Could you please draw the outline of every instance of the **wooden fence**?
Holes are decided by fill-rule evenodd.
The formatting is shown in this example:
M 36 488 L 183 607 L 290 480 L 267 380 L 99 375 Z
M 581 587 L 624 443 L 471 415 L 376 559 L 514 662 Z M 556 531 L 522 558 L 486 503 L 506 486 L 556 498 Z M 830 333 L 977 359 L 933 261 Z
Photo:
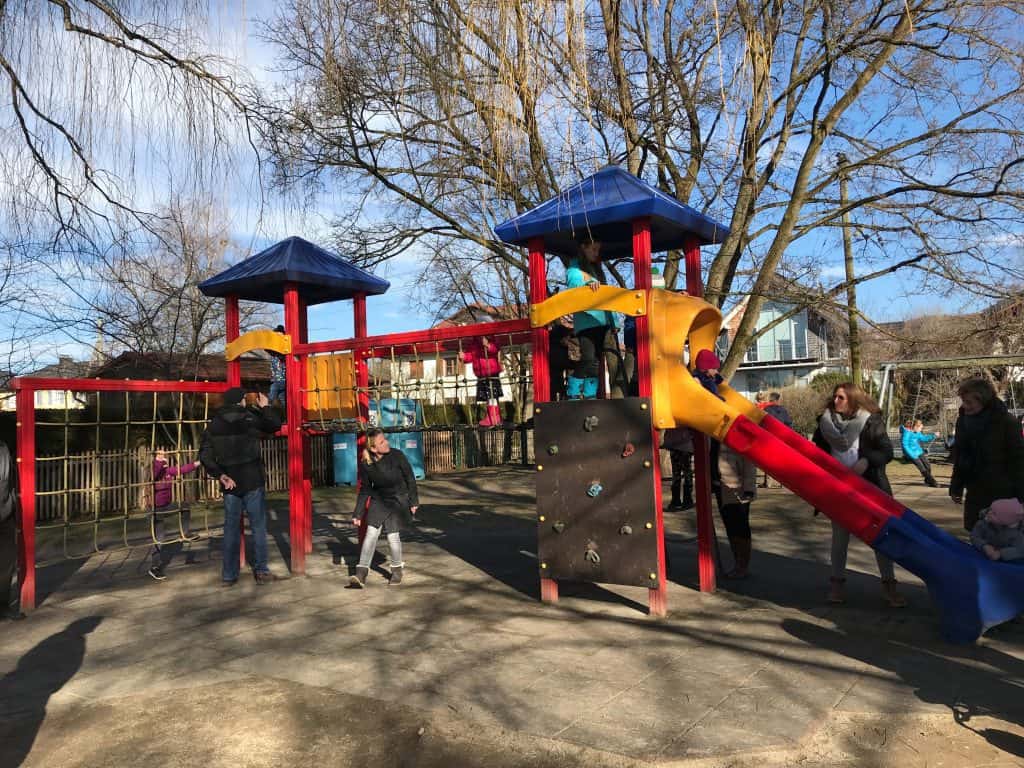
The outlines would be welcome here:
M 136 451 L 115 450 L 82 453 L 65 456 L 39 456 L 36 460 L 36 499 L 37 521 L 41 523 L 96 517 L 108 517 L 143 511 L 149 507 L 152 454 L 147 448 Z M 498 430 L 430 430 L 423 433 L 425 468 L 428 474 L 438 474 L 466 468 L 531 463 L 533 459 L 533 432 L 524 427 Z M 271 492 L 288 490 L 287 438 L 277 437 L 261 441 L 261 452 L 267 473 L 267 490 Z M 219 485 L 201 470 L 175 479 L 172 484 L 175 501 L 192 503 L 220 497 Z M 332 435 L 313 435 L 311 441 L 313 486 L 333 485 L 333 462 Z M 174 464 L 185 464 L 197 459 L 195 453 L 169 457 Z

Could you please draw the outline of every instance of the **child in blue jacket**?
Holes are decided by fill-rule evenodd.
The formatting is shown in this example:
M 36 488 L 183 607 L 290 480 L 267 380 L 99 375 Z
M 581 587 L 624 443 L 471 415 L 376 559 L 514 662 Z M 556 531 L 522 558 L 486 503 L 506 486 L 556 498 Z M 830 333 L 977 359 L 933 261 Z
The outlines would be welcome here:
M 919 420 L 907 420 L 900 428 L 902 450 L 905 457 L 911 461 L 919 471 L 924 479 L 925 484 L 931 487 L 938 487 L 938 484 L 932 475 L 930 464 L 925 453 L 925 448 L 921 445 L 935 440 L 936 435 L 922 433 L 923 423 Z

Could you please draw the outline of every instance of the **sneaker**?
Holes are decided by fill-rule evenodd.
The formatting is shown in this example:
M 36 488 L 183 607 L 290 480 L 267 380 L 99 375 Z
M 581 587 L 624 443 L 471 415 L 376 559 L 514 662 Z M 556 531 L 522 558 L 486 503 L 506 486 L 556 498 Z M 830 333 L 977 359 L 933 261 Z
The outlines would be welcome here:
M 158 581 L 164 581 L 167 577 L 162 567 L 160 566 L 153 566 L 147 572 L 150 577 Z
M 268 571 L 266 572 L 254 572 L 254 578 L 258 586 L 259 585 L 265 585 L 276 580 L 276 576 Z
M 665 511 L 674 512 L 679 511 L 683 511 L 685 508 L 681 502 L 677 501 L 673 501 L 669 503 Z
M 26 614 L 15 608 L 11 607 L 0 613 L 0 620 L 17 621 L 23 620 L 27 618 Z
M 226 588 L 234 586 L 237 582 L 237 578 L 232 579 L 225 579 L 221 581 L 221 586 Z
M 694 500 L 684 500 L 680 510 L 687 511 L 694 508 L 696 506 Z

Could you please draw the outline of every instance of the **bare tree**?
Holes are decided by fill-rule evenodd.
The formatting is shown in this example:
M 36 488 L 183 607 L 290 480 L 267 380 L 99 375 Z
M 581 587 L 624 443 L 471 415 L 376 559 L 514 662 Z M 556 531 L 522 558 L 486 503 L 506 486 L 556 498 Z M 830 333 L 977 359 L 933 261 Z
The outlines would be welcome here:
M 223 217 L 216 208 L 178 202 L 160 213 L 157 233 L 144 232 L 135 239 L 126 238 L 83 259 L 81 252 L 46 262 L 47 278 L 28 288 L 23 312 L 32 315 L 39 330 L 58 329 L 70 341 L 96 348 L 107 358 L 125 351 L 153 354 L 152 361 L 162 367 L 161 376 L 193 378 L 199 373 L 201 356 L 224 350 L 224 312 L 222 300 L 206 297 L 198 289 L 199 283 L 227 268 L 234 247 L 223 224 Z M 242 305 L 242 327 L 270 321 L 264 308 L 246 303 Z
M 682 200 L 729 223 L 732 232 L 711 260 L 707 276 L 708 299 L 720 304 L 741 287 L 753 297 L 725 366 L 733 371 L 757 333 L 758 310 L 777 271 L 799 272 L 821 261 L 821 247 L 839 253 L 844 215 L 861 240 L 857 281 L 895 269 L 916 270 L 922 290 L 993 292 L 1022 275 L 987 246 L 1019 221 L 1022 198 L 1022 53 L 1014 32 L 1024 19 L 1020 4 L 995 0 L 861 0 L 837 5 L 826 0 L 799 3 L 734 1 L 723 4 L 613 0 L 463 3 L 458 0 L 306 0 L 285 6 L 267 29 L 293 79 L 264 109 L 266 133 L 283 183 L 345 183 L 362 201 L 338 233 L 369 264 L 420 244 L 453 241 L 473 245 L 479 257 L 505 263 L 524 280 L 524 254 L 494 241 L 491 226 L 552 196 L 555 191 L 608 162 L 621 162 Z M 827 158 L 845 153 L 851 198 L 844 206 L 839 199 L 839 170 Z M 670 254 L 665 278 L 676 281 L 677 260 Z M 851 281 L 845 279 L 825 292 L 838 296 Z M 830 233 L 835 244 L 821 246 L 822 233 Z

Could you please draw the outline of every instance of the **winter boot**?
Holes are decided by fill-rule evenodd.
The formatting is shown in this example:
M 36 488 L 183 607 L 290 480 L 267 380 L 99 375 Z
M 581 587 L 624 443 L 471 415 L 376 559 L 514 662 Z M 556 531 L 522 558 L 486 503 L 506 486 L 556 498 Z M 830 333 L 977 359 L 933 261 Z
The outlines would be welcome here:
M 729 540 L 734 558 L 734 568 L 726 574 L 726 578 L 733 579 L 743 579 L 749 576 L 749 566 L 751 551 L 751 539 L 747 538 L 730 538 Z
M 369 570 L 367 567 L 357 566 L 354 573 L 350 578 L 350 586 L 361 590 L 365 585 Z
M 583 399 L 594 399 L 597 397 L 598 389 L 598 377 L 590 377 L 583 380 Z
M 580 399 L 583 397 L 584 379 L 578 378 L 570 375 L 567 380 L 566 395 L 568 399 Z
M 501 426 L 503 424 L 503 420 L 500 406 L 496 403 L 488 404 L 488 418 L 490 422 L 490 426 L 495 427 Z
M 404 566 L 401 565 L 391 567 L 391 574 L 389 580 L 389 586 L 396 586 L 401 584 L 403 576 Z

